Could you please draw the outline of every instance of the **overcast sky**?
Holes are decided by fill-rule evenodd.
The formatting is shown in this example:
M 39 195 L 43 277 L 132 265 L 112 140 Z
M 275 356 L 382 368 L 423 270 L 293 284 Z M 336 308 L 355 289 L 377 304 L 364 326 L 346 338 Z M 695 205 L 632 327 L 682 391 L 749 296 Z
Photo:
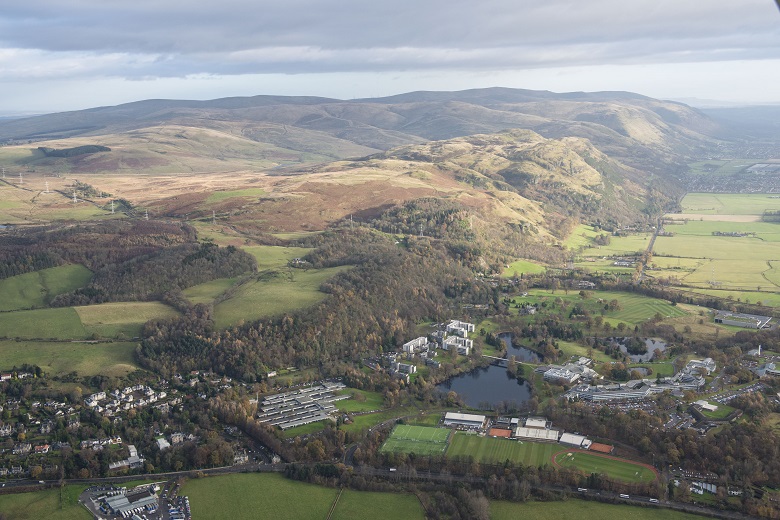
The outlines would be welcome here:
M 626 90 L 664 99 L 700 98 L 742 103 L 780 103 L 780 11 L 772 0 L 173 0 L 28 0 L 5 3 L 0 11 L 0 114 L 72 110 L 152 98 L 201 99 L 264 94 L 325 96 L 343 99 L 380 96 L 418 90 L 452 90 L 497 86 L 562 91 Z

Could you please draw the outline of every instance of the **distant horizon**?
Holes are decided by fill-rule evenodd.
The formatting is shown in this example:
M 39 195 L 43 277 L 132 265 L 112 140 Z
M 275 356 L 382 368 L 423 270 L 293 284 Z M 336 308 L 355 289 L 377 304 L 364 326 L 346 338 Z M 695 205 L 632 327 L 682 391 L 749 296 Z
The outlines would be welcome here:
M 13 111 L 0 109 L 0 120 L 7 120 L 102 108 L 155 100 L 186 101 L 210 101 L 233 98 L 249 98 L 261 96 L 278 97 L 311 97 L 344 101 L 357 101 L 369 99 L 380 99 L 418 92 L 458 92 L 474 90 L 485 90 L 493 88 L 502 88 L 514 90 L 524 90 L 555 93 L 556 94 L 614 92 L 626 92 L 664 101 L 668 101 L 682 103 L 697 109 L 738 108 L 769 106 L 780 106 L 780 101 L 752 102 L 742 102 L 691 97 L 668 98 L 650 96 L 641 92 L 630 91 L 618 89 L 604 90 L 559 90 L 498 86 L 456 89 L 418 89 L 396 92 L 384 95 L 353 97 L 339 97 L 313 94 L 254 93 L 256 94 L 219 95 L 212 97 L 147 97 L 128 100 L 110 104 L 103 104 L 87 106 L 80 108 L 68 108 L 49 110 L 25 110 Z

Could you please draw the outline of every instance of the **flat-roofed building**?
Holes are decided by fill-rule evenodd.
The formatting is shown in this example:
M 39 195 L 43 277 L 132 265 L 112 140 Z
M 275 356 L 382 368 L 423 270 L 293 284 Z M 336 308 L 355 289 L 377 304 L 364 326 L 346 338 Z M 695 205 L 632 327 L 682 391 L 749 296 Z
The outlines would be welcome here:
M 515 429 L 515 437 L 520 440 L 526 440 L 538 442 L 557 442 L 561 433 L 560 431 L 551 429 L 539 428 L 519 427 Z
M 427 337 L 422 336 L 407 342 L 403 344 L 402 348 L 405 353 L 414 353 L 426 346 L 428 342 Z
M 574 382 L 580 378 L 580 374 L 574 372 L 565 368 L 551 368 L 543 373 L 543 379 L 546 381 L 569 384 Z
M 451 412 L 446 412 L 444 419 L 443 426 L 462 426 L 462 427 L 478 429 L 484 428 L 486 417 L 483 415 L 466 414 Z
M 588 449 L 593 442 L 581 435 L 567 433 L 563 433 L 559 439 L 560 443 L 565 445 L 574 447 L 579 448 Z
M 525 422 L 525 428 L 547 428 L 547 420 L 543 418 L 528 417 Z
M 460 336 L 464 338 L 468 337 L 468 332 L 475 332 L 475 325 L 471 323 L 459 321 L 460 320 L 451 320 L 446 327 L 446 332 L 449 334 L 454 334 Z

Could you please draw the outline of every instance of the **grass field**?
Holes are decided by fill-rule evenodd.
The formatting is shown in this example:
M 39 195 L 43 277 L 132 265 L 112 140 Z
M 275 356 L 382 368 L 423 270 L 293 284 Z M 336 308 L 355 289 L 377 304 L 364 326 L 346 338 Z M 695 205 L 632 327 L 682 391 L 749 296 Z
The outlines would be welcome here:
M 761 215 L 765 209 L 772 210 L 780 210 L 780 199 L 772 198 L 766 194 L 726 194 L 704 193 L 689 193 L 681 201 L 683 213 L 726 215 Z
M 335 520 L 346 520 L 376 518 L 395 520 L 418 519 L 422 520 L 426 517 L 420 503 L 416 496 L 409 494 L 382 492 L 351 491 L 345 488 L 338 502 L 331 518 Z
M 78 496 L 87 486 L 68 485 L 61 491 L 57 489 L 15 494 L 0 495 L 0 512 L 4 513 L 7 518 L 17 520 L 36 520 L 41 519 L 64 520 L 90 520 L 92 516 L 87 509 L 78 503 Z
M 322 283 L 333 276 L 348 269 L 348 265 L 332 268 L 303 270 L 299 269 L 290 269 L 289 271 L 260 273 L 257 277 L 237 287 L 231 297 L 217 304 L 214 310 L 216 327 L 223 328 L 236 324 L 241 321 L 251 321 L 263 317 L 281 314 L 310 306 L 322 300 L 326 295 L 319 290 Z
M 238 280 L 238 278 L 221 278 L 193 286 L 182 291 L 183 295 L 193 304 L 207 304 L 212 302 L 219 296 L 232 287 Z
M 120 342 L 91 344 L 85 343 L 0 340 L 0 367 L 3 371 L 26 363 L 39 365 L 49 375 L 63 375 L 74 371 L 83 376 L 88 376 L 100 374 L 112 377 L 124 376 L 138 368 L 133 357 L 136 344 L 129 342 Z
M 0 313 L 0 337 L 10 338 L 39 339 L 85 339 L 88 334 L 86 329 L 81 322 L 77 312 L 72 308 L 53 308 Z
M 223 191 L 215 191 L 209 195 L 205 202 L 207 204 L 219 202 L 232 198 L 241 197 L 258 197 L 267 193 L 263 188 L 246 188 L 248 189 Z
M 447 449 L 447 440 L 450 434 L 450 429 L 421 426 L 401 425 L 396 425 L 393 430 L 390 436 L 380 450 L 386 452 L 391 452 L 414 453 L 417 455 L 428 455 L 443 454 Z
M 295 258 L 302 258 L 313 249 L 307 248 L 275 246 L 247 246 L 242 248 L 243 249 L 254 256 L 258 265 L 258 270 L 275 269 L 286 266 L 289 262 Z
M 554 502 L 532 502 L 518 503 L 502 501 L 490 501 L 491 519 L 496 520 L 569 520 L 573 518 L 580 520 L 602 520 L 610 518 L 618 518 L 622 520 L 701 520 L 701 516 L 678 512 L 663 508 L 652 508 L 624 505 L 619 505 L 572 499 L 564 501 Z
M 577 451 L 564 451 L 555 455 L 555 463 L 562 467 L 575 467 L 587 475 L 594 473 L 603 474 L 611 478 L 627 482 L 653 482 L 656 478 L 656 474 L 650 468 L 628 461 Z
M 53 297 L 82 287 L 88 283 L 92 275 L 91 271 L 80 265 L 65 265 L 24 274 L 0 280 L 0 294 L 4 296 L 0 300 L 0 311 L 7 311 L 23 309 L 28 309 L 47 306 Z
M 575 343 L 562 340 L 557 340 L 558 346 L 563 352 L 567 356 L 587 357 L 589 348 Z M 594 361 L 601 362 L 610 362 L 615 360 L 602 352 L 598 350 L 592 350 L 591 357 Z
M 447 457 L 461 457 L 472 456 L 476 462 L 485 463 L 502 463 L 507 460 L 517 464 L 521 464 L 529 466 L 542 466 L 552 463 L 552 454 L 560 449 L 559 444 L 529 442 L 479 436 L 458 432 L 454 436 L 446 453 Z
M 502 277 L 512 277 L 516 275 L 527 274 L 537 274 L 545 272 L 546 268 L 543 266 L 527 260 L 518 260 L 508 265 L 506 269 L 502 272 Z
M 558 298 L 571 304 L 577 302 L 581 303 L 584 307 L 596 309 L 599 305 L 597 301 L 600 298 L 606 302 L 616 299 L 621 309 L 607 312 L 605 316 L 606 320 L 614 323 L 622 321 L 630 325 L 635 325 L 654 317 L 657 313 L 664 317 L 676 317 L 683 316 L 687 313 L 677 306 L 673 306 L 667 301 L 653 298 L 638 294 L 607 291 L 593 291 L 593 296 L 586 300 L 582 300 L 577 291 L 571 291 L 567 294 L 560 290 L 553 293 L 547 290 L 531 290 L 528 297 L 522 298 L 516 298 L 516 301 L 526 301 L 532 303 L 553 302 Z
M 179 312 L 167 305 L 160 302 L 115 302 L 86 306 L 74 307 L 88 334 L 96 334 L 101 337 L 108 338 L 116 338 L 120 337 L 129 338 L 140 336 L 143 324 L 151 319 L 158 318 L 164 319 L 178 316 Z
M 249 473 L 250 474 L 236 474 L 188 480 L 183 486 L 180 493 L 189 497 L 193 518 L 228 518 L 236 520 L 263 518 L 314 520 L 321 520 L 327 517 L 328 512 L 337 494 L 337 490 L 311 484 L 288 480 L 281 475 Z
M 353 398 L 339 401 L 335 403 L 338 409 L 343 412 L 365 412 L 383 409 L 384 399 L 383 395 L 378 392 L 374 392 L 355 389 L 345 389 L 338 392 L 339 395 L 353 395 Z

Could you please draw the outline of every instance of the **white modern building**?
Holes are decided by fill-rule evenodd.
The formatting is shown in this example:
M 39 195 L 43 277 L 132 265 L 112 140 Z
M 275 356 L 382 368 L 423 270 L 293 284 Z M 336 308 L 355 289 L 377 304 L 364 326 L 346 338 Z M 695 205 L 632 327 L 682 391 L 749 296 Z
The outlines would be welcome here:
M 484 428 L 486 419 L 484 415 L 465 414 L 452 412 L 446 412 L 444 419 L 443 426 L 456 426 L 474 429 L 479 429 Z

